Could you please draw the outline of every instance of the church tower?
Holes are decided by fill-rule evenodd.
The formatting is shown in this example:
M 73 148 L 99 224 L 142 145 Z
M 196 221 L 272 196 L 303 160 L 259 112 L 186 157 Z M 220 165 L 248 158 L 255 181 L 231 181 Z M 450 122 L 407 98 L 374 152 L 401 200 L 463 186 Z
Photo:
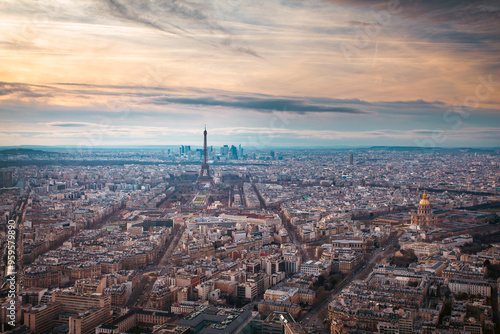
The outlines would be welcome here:
M 431 213 L 431 208 L 430 203 L 427 199 L 427 196 L 424 190 L 424 193 L 420 202 L 419 205 L 417 212 L 420 215 L 430 215 Z
M 437 223 L 437 216 L 433 215 L 430 203 L 424 190 L 424 193 L 418 207 L 417 212 L 411 215 L 411 225 L 428 226 L 433 225 Z

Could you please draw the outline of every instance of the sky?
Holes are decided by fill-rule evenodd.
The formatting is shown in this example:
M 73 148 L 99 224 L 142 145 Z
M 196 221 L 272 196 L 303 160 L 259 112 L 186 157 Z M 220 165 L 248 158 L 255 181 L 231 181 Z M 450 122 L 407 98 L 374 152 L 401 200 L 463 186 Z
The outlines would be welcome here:
M 72 145 L 81 147 L 143 145 L 202 145 L 203 127 L 207 126 L 209 145 L 238 144 L 248 148 L 295 147 L 419 146 L 424 147 L 500 147 L 500 1 L 424 0 L 379 1 L 359 0 L 284 1 L 268 0 L 192 0 L 52 0 L 42 1 L 8 0 L 0 2 L 0 146 L 29 145 Z

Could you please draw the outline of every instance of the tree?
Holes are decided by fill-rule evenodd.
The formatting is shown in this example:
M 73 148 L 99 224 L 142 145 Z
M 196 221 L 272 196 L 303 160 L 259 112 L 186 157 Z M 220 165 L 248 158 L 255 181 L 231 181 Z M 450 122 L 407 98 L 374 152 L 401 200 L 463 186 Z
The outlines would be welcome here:
M 442 323 L 443 318 L 446 316 L 451 315 L 452 307 L 452 303 L 453 303 L 452 299 L 446 299 L 443 305 L 443 307 L 440 314 L 439 315 L 439 323 Z
M 325 279 L 323 275 L 320 275 L 314 284 L 315 287 L 318 287 L 323 285 L 325 281 Z

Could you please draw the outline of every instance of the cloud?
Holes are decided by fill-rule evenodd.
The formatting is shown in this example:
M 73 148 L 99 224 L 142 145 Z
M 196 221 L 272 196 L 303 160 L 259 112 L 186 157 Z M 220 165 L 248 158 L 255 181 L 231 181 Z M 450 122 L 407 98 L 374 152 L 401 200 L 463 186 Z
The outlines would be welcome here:
M 500 12 L 500 5 L 491 1 L 481 0 L 476 1 L 464 0 L 443 0 L 439 1 L 431 0 L 420 0 L 416 1 L 406 0 L 393 0 L 389 1 L 383 0 L 324 0 L 328 2 L 344 6 L 365 7 L 369 7 L 373 9 L 388 8 L 389 5 L 396 7 L 400 7 L 409 15 L 424 15 L 427 17 L 431 17 L 445 21 L 451 21 L 464 20 L 471 21 L 475 18 L 479 17 L 485 19 L 497 19 Z
M 46 124 L 50 126 L 61 127 L 84 127 L 89 125 L 93 125 L 92 123 L 74 122 L 70 123 L 62 122 L 51 122 L 53 123 L 48 123 Z
M 166 88 L 150 86 L 146 87 L 119 85 L 105 85 L 70 83 L 56 83 L 51 86 L 45 85 L 32 85 L 24 83 L 5 83 L 0 83 L 0 95 L 13 95 L 17 102 L 21 101 L 20 97 L 44 97 L 43 101 L 48 107 L 53 103 L 67 105 L 67 101 L 76 106 L 88 104 L 87 99 L 95 101 L 99 98 L 99 103 L 107 108 L 115 106 L 136 109 L 129 112 L 133 113 L 153 115 L 160 113 L 174 112 L 179 107 L 186 107 L 187 109 L 210 112 L 216 112 L 222 109 L 235 113 L 247 111 L 253 111 L 267 114 L 276 111 L 298 114 L 306 114 L 310 113 L 327 114 L 370 115 L 384 117 L 427 117 L 434 116 L 441 117 L 451 106 L 441 101 L 427 101 L 422 99 L 403 101 L 369 101 L 357 99 L 347 99 L 301 96 L 274 95 L 188 87 Z M 478 120 L 499 110 L 481 107 L 474 113 L 483 115 Z M 94 113 L 105 114 L 110 110 L 95 108 Z M 173 106 L 168 111 L 162 106 Z M 187 110 L 182 113 L 186 115 Z
M 21 83 L 3 84 L 7 87 L 24 87 L 15 89 L 23 91 L 25 95 L 29 92 L 32 96 L 50 96 L 47 92 L 52 90 L 53 94 L 58 96 L 59 100 L 64 97 L 70 99 L 75 96 L 81 97 L 86 95 L 91 96 L 107 96 L 112 97 L 121 96 L 125 98 L 134 97 L 126 103 L 139 103 L 143 105 L 159 106 L 172 104 L 176 105 L 232 108 L 238 110 L 252 110 L 260 112 L 285 111 L 295 113 L 319 112 L 324 113 L 338 113 L 361 114 L 366 113 L 360 107 L 368 103 L 354 99 L 336 99 L 305 97 L 295 97 L 233 92 L 218 90 L 205 90 L 193 88 L 165 89 L 157 87 L 145 87 L 102 85 L 92 85 L 72 83 L 62 83 L 52 87 L 32 85 Z M 4 94 L 13 94 L 12 89 L 7 89 Z M 36 89 L 42 89 L 43 93 L 38 94 Z M 66 87 L 79 87 L 79 89 L 67 89 Z
M 197 98 L 190 98 L 186 97 L 182 98 L 170 97 L 158 98 L 152 103 L 159 104 L 168 104 L 172 103 L 188 105 L 206 106 L 227 107 L 242 109 L 249 109 L 264 112 L 271 112 L 275 110 L 299 113 L 316 112 L 339 113 L 343 113 L 360 114 L 365 112 L 357 108 L 342 106 L 337 106 L 333 104 L 316 104 L 313 99 L 283 98 L 269 96 L 265 97 L 249 96 L 233 96 L 227 99 L 207 97 Z
M 121 89 L 141 89 L 154 90 L 169 91 L 172 89 L 162 87 L 152 86 L 137 86 L 115 85 L 101 85 L 93 84 L 79 83 L 61 82 L 57 82 L 52 84 L 55 84 L 53 85 L 74 86 L 87 87 L 100 88 Z
M 38 86 L 21 83 L 16 83 L 0 82 L 0 96 L 9 96 L 14 95 L 18 97 L 32 98 L 47 97 L 53 96 L 48 93 L 39 93 L 34 91 L 29 87 L 41 87 L 43 86 Z
M 408 0 L 375 1 L 371 0 L 323 0 L 326 2 L 344 6 L 354 7 L 363 10 L 369 9 L 375 11 L 388 10 L 391 3 L 397 10 L 395 15 L 410 18 L 417 22 L 427 22 L 435 25 L 430 28 L 434 28 L 439 24 L 441 29 L 449 30 L 450 33 L 456 32 L 458 25 L 467 26 L 462 33 L 476 33 L 479 31 L 498 36 L 500 33 L 500 4 L 489 1 L 481 0 L 477 1 L 463 0 L 445 0 L 441 1 L 429 0 L 410 1 Z M 351 21 L 350 23 L 355 25 L 361 23 L 358 21 Z M 428 28 L 428 25 L 420 24 L 423 29 Z M 412 22 L 404 21 L 406 26 Z M 458 38 L 463 38 L 459 34 Z M 451 34 L 450 39 L 454 36 Z
M 110 15 L 132 22 L 141 24 L 162 32 L 193 39 L 198 41 L 215 47 L 228 49 L 236 53 L 245 54 L 256 57 L 260 57 L 258 53 L 245 45 L 241 41 L 237 41 L 235 36 L 222 26 L 215 20 L 210 18 L 210 13 L 213 9 L 211 6 L 182 0 L 99 0 Z M 208 32 L 213 37 L 202 36 L 204 32 Z M 213 42 L 214 38 L 223 40 Z
M 442 1 L 426 0 L 415 1 L 405 0 L 376 1 L 368 0 L 324 0 L 324 2 L 352 8 L 360 12 L 360 16 L 365 19 L 345 22 L 351 26 L 363 28 L 367 20 L 373 25 L 378 25 L 377 17 L 391 26 L 391 30 L 386 29 L 387 35 L 402 37 L 408 42 L 410 38 L 421 43 L 425 41 L 452 50 L 458 47 L 450 43 L 464 44 L 463 48 L 457 49 L 457 52 L 479 53 L 484 54 L 497 55 L 500 50 L 497 42 L 500 38 L 500 3 L 482 0 L 477 1 L 461 0 L 446 0 Z M 488 65 L 492 70 L 494 65 Z M 386 14 L 381 14 L 383 10 Z

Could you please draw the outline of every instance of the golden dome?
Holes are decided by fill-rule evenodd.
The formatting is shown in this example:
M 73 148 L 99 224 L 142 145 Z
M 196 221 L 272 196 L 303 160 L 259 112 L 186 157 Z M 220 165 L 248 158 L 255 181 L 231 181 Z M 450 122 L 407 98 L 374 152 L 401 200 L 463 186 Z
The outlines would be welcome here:
M 427 197 L 425 191 L 424 192 L 422 198 L 422 199 L 419 204 L 420 205 L 430 205 L 430 203 L 427 199 Z

